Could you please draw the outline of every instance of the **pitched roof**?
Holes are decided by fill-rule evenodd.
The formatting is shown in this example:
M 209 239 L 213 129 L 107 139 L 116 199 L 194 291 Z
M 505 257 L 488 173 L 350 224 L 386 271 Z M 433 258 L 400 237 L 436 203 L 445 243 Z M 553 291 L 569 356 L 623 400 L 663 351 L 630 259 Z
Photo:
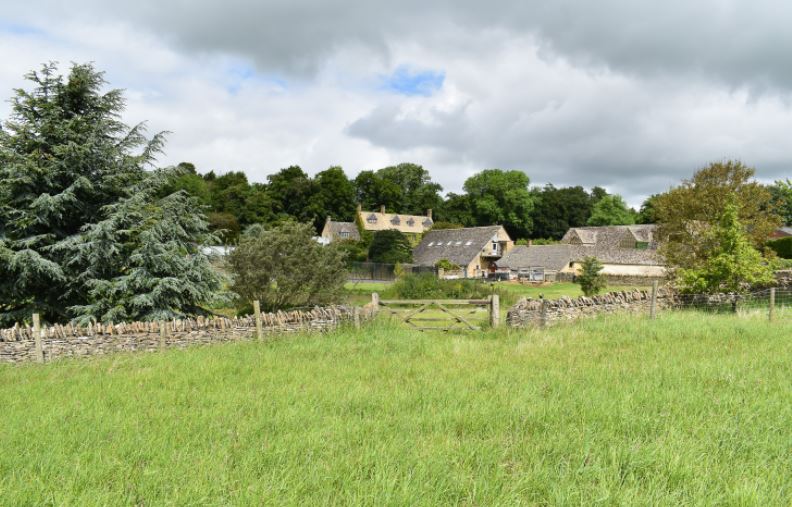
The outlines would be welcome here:
M 780 235 L 792 236 L 792 226 L 788 226 L 784 227 L 781 227 L 776 230 L 776 233 L 780 233 Z
M 570 262 L 580 261 L 589 256 L 596 257 L 601 263 L 610 264 L 656 266 L 665 265 L 657 252 L 657 245 L 653 238 L 655 226 L 649 225 L 589 227 L 571 228 L 557 245 L 517 246 L 496 263 L 500 267 L 507 267 L 511 269 L 538 267 L 555 270 L 560 270 Z M 647 248 L 637 248 L 637 242 L 646 243 Z
M 379 211 L 368 211 L 362 210 L 359 206 L 358 211 L 360 219 L 365 230 L 371 231 L 375 231 L 395 229 L 408 234 L 422 234 L 434 224 L 431 217 L 427 215 L 413 215 L 397 213 L 388 213 L 384 212 L 384 208 Z
M 477 227 L 454 229 L 433 230 L 426 233 L 417 247 L 413 250 L 413 258 L 415 264 L 433 266 L 439 261 L 444 259 L 461 266 L 466 266 L 474 259 L 479 256 L 482 250 L 499 232 L 502 226 L 487 226 L 485 227 Z
M 328 221 L 327 226 L 330 233 L 333 237 L 340 237 L 341 233 L 349 233 L 348 239 L 359 241 L 360 237 L 359 231 L 355 223 L 349 222 Z
M 497 267 L 507 267 L 513 269 L 540 267 L 558 271 L 563 269 L 567 264 L 573 260 L 573 253 L 576 247 L 566 244 L 552 244 L 554 245 L 517 246 L 496 262 Z
M 590 244 L 577 245 L 572 254 L 573 260 L 581 260 L 586 256 L 594 256 L 603 263 L 616 264 L 647 265 L 663 265 L 663 261 L 657 253 L 657 244 L 654 238 L 655 224 L 642 224 L 640 225 L 606 226 L 596 227 L 583 227 L 570 229 L 561 240 L 562 243 L 575 245 L 573 231 L 578 235 L 583 234 L 594 238 Z M 646 248 L 636 248 L 638 242 L 647 243 Z

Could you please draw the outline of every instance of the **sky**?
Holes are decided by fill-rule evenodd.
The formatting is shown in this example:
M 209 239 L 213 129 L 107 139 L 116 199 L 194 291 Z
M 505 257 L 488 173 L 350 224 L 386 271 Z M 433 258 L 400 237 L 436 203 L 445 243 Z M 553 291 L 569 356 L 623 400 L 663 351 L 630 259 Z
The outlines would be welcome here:
M 524 170 L 534 184 L 603 186 L 637 206 L 648 195 L 663 191 L 712 161 L 738 159 L 755 168 L 762 182 L 792 177 L 792 64 L 791 3 L 776 0 L 599 0 L 506 0 L 495 2 L 464 0 L 378 2 L 371 0 L 201 0 L 114 2 L 94 0 L 0 0 L 0 97 L 10 98 L 13 88 L 27 86 L 22 75 L 48 61 L 60 62 L 65 73 L 70 62 L 94 62 L 112 87 L 125 89 L 127 124 L 146 121 L 150 132 L 170 131 L 162 166 L 190 160 L 202 171 L 244 170 L 254 182 L 295 163 L 311 174 L 339 164 L 349 175 L 402 162 L 421 163 L 447 191 L 459 192 L 467 176 L 488 168 Z M 0 119 L 8 118 L 10 105 L 0 101 Z

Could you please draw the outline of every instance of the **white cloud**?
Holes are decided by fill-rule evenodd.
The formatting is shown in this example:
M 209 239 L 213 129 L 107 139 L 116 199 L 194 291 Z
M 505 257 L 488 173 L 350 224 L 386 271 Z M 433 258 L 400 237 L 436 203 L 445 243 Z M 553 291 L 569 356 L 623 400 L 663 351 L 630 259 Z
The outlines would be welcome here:
M 192 3 L 189 10 L 166 4 L 141 1 L 111 9 L 103 2 L 84 0 L 63 4 L 44 1 L 9 5 L 4 11 L 9 23 L 0 23 L 0 93 L 9 96 L 25 72 L 48 60 L 95 62 L 113 86 L 127 89 L 129 124 L 148 119 L 151 130 L 172 130 L 163 164 L 191 160 L 202 170 L 243 170 L 258 181 L 282 167 L 298 163 L 311 173 L 339 163 L 351 173 L 408 160 L 423 164 L 447 190 L 458 191 L 467 175 L 487 167 L 524 169 L 535 183 L 602 185 L 624 194 L 633 205 L 649 193 L 660 191 L 710 161 L 733 156 L 757 167 L 763 180 L 788 177 L 792 158 L 787 147 L 792 115 L 788 100 L 792 77 L 784 57 L 792 48 L 792 37 L 769 1 L 754 2 L 750 10 L 735 2 L 606 2 L 598 5 L 564 0 L 555 3 L 511 2 L 497 8 L 478 2 L 403 2 L 384 5 L 360 0 Z M 430 96 L 404 96 L 382 87 L 381 79 L 400 67 L 444 74 L 443 86 Z M 8 103 L 1 103 L 0 116 L 8 115 Z

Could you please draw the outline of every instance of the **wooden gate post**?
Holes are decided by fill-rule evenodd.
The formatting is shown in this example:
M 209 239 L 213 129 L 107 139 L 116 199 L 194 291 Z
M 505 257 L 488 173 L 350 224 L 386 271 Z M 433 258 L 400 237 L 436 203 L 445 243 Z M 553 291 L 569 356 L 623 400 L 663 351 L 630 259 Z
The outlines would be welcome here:
M 547 323 L 547 300 L 543 298 L 542 301 L 541 305 L 540 322 L 540 327 L 546 327 Z
M 657 302 L 658 282 L 657 280 L 653 280 L 652 285 L 651 299 L 650 308 L 650 319 L 656 319 L 656 306 Z
M 33 317 L 33 332 L 34 336 L 35 356 L 36 361 L 40 363 L 44 362 L 41 334 L 40 317 L 38 313 L 34 313 L 32 317 Z
M 159 329 L 160 333 L 159 342 L 159 348 L 161 349 L 165 349 L 166 335 L 165 321 L 163 320 L 159 322 Z
M 490 296 L 490 323 L 492 328 L 497 328 L 500 322 L 499 311 L 499 294 L 494 294 Z
M 775 297 L 776 289 L 771 287 L 770 291 L 769 312 L 768 317 L 770 322 L 774 321 L 775 305 Z
M 259 300 L 254 300 L 253 303 L 255 319 L 256 332 L 258 340 L 263 340 L 263 334 L 261 313 L 260 308 L 260 304 Z

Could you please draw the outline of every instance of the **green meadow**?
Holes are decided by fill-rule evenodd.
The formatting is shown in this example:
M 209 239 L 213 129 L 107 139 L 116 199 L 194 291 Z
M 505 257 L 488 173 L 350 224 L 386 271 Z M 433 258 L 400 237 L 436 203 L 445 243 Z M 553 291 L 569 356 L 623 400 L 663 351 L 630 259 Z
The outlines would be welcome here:
M 188 349 L 61 361 L 44 365 L 0 366 L 0 505 L 758 505 L 790 505 L 792 495 L 792 319 L 769 323 L 760 315 L 702 315 L 690 313 L 663 313 L 657 321 L 633 316 L 602 318 L 532 331 L 497 330 L 465 334 L 423 334 L 383 322 L 327 334 L 283 336 L 263 343 L 243 342 Z

